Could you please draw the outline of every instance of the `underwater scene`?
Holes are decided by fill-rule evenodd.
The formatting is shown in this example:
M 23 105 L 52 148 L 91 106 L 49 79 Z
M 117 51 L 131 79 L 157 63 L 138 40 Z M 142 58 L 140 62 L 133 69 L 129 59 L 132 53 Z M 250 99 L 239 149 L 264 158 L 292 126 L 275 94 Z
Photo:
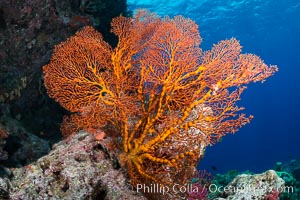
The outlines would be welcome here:
M 299 85 L 300 63 L 300 2 L 296 0 L 150 0 L 0 0 L 0 200 L 186 200 L 300 200 L 300 134 L 299 118 L 300 89 Z

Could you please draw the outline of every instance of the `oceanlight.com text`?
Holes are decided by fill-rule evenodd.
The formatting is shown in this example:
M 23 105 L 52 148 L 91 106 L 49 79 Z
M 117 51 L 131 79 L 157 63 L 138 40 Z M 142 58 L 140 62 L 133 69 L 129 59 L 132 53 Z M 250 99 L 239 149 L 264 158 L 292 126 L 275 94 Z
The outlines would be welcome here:
M 254 185 L 243 184 L 239 184 L 236 186 L 219 186 L 215 184 L 210 184 L 208 188 L 209 192 L 212 193 L 230 192 L 233 193 L 245 193 L 254 192 L 258 190 L 261 190 L 262 192 L 267 194 L 272 192 L 273 191 L 277 191 L 280 193 L 286 192 L 288 193 L 292 193 L 294 192 L 294 188 L 291 186 L 284 186 L 276 188 L 277 187 L 270 187 L 262 185 L 252 186 Z

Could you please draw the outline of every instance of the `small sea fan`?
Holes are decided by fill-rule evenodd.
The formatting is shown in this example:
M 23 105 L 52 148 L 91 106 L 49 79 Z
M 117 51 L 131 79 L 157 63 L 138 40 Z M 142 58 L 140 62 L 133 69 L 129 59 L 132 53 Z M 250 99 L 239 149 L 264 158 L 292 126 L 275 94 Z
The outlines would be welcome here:
M 192 190 L 188 192 L 188 200 L 203 200 L 207 199 L 208 193 L 208 188 L 204 186 L 199 183 L 196 183 L 192 185 L 191 189 Z
M 265 200 L 278 200 L 279 198 L 279 192 L 277 190 L 273 190 L 272 192 L 268 194 L 265 198 Z
M 190 191 L 188 191 L 188 200 L 202 200 L 207 199 L 208 193 L 208 187 L 210 184 L 213 178 L 213 176 L 205 170 L 197 170 L 195 173 L 194 177 L 191 180 L 192 186 Z

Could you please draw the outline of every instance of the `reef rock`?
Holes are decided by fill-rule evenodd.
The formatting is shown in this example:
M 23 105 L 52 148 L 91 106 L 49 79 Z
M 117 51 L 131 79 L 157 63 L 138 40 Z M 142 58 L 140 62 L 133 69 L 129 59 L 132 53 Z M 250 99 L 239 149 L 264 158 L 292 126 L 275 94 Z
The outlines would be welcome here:
M 48 155 L 41 158 L 35 162 L 22 168 L 11 169 L 12 174 L 10 178 L 2 179 L 3 191 L 7 193 L 6 185 L 9 185 L 9 194 L 4 194 L 13 200 L 20 199 L 61 199 L 107 199 L 111 200 L 116 199 L 137 199 L 141 200 L 145 199 L 141 194 L 137 194 L 130 186 L 121 170 L 116 163 L 113 155 L 107 152 L 113 152 L 114 146 L 110 138 L 106 138 L 101 141 L 95 139 L 94 135 L 89 134 L 85 132 L 80 132 L 65 140 L 60 142 L 55 145 Z
M 0 132 L 0 161 L 2 157 L 2 164 L 7 167 L 20 167 L 26 165 L 35 161 L 39 158 L 45 155 L 50 151 L 50 147 L 49 142 L 33 134 L 25 129 L 20 122 L 15 119 L 8 117 L 0 117 L 0 131 L 2 134 Z M 1 153 L 1 149 L 3 149 L 2 152 L 6 153 L 4 157 Z M 1 135 L 6 135 L 4 136 L 1 140 Z
M 226 186 L 221 195 L 225 198 L 219 198 L 216 200 L 243 200 L 241 199 L 250 200 L 263 200 L 268 199 L 267 197 L 271 194 L 276 193 L 280 193 L 283 188 L 285 183 L 283 179 L 278 176 L 274 170 L 269 170 L 263 173 L 251 175 L 247 174 L 243 174 L 239 175 L 230 183 Z

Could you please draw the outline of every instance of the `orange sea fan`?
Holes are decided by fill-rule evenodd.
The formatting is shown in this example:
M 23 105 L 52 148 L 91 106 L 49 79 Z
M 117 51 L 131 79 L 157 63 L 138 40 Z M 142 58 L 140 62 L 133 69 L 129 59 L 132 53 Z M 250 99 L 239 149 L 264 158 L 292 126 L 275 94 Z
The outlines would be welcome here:
M 258 56 L 250 54 L 241 54 L 241 46 L 236 39 L 223 40 L 217 44 L 209 51 L 203 52 L 199 46 L 202 40 L 199 34 L 198 27 L 192 20 L 180 16 L 161 18 L 146 11 L 140 11 L 133 18 L 119 17 L 112 20 L 112 32 L 118 36 L 119 41 L 115 48 L 110 47 L 103 39 L 100 33 L 91 27 L 85 27 L 70 38 L 56 47 L 49 64 L 43 67 L 45 78 L 45 85 L 50 96 L 73 114 L 65 118 L 62 127 L 62 132 L 66 136 L 82 129 L 95 131 L 108 125 L 118 131 L 123 143 L 123 152 L 120 156 L 121 164 L 127 168 L 132 184 L 143 183 L 149 184 L 158 182 L 163 185 L 171 185 L 175 183 L 185 184 L 190 175 L 189 170 L 196 166 L 202 157 L 206 146 L 214 144 L 227 133 L 234 133 L 241 127 L 250 122 L 253 116 L 247 116 L 240 112 L 244 109 L 236 105 L 246 85 L 252 82 L 263 81 L 277 71 L 277 66 L 267 66 Z

